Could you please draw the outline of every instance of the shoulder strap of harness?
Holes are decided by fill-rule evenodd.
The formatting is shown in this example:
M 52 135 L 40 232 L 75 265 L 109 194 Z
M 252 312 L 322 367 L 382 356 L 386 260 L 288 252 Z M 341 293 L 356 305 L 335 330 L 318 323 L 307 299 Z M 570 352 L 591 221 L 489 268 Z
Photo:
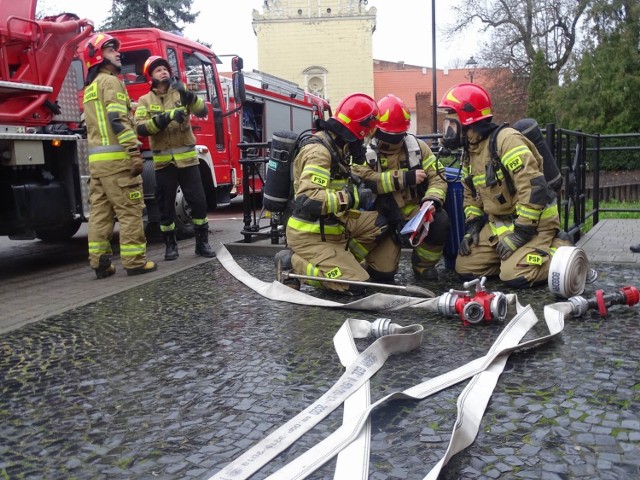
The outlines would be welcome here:
M 329 151 L 331 158 L 331 175 L 333 176 L 336 170 L 342 165 L 339 158 L 336 145 L 330 135 L 319 131 L 320 135 L 309 135 L 304 138 L 300 139 L 299 149 L 308 144 L 321 144 Z M 325 215 L 321 215 L 318 219 L 320 229 L 321 241 L 326 241 L 325 232 Z
M 331 157 L 331 175 L 335 174 L 335 170 L 340 164 L 340 160 L 338 154 L 337 147 L 329 134 L 320 131 L 320 135 L 312 135 L 302 140 L 300 148 L 306 145 L 316 143 L 322 144 L 329 152 Z
M 497 175 L 498 168 L 502 173 L 505 182 L 506 182 L 509 193 L 513 196 L 516 192 L 512 177 L 502 162 L 497 150 L 497 138 L 500 131 L 509 125 L 508 123 L 503 123 L 490 134 L 489 147 L 491 159 L 487 168 L 486 177 L 486 185 L 490 188 L 498 183 Z
M 421 167 L 422 156 L 422 152 L 420 146 L 416 137 L 411 134 L 407 134 L 404 139 L 404 147 L 406 150 L 408 160 L 409 170 Z

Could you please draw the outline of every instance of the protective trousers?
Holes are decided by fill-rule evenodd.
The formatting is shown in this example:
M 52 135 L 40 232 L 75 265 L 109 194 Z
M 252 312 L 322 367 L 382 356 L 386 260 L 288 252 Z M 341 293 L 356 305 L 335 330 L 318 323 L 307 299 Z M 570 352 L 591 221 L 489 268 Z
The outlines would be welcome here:
M 199 168 L 198 166 L 192 166 L 183 168 L 179 168 L 173 164 L 171 164 L 155 171 L 158 194 L 160 214 L 160 225 L 172 225 L 175 221 L 175 198 L 178 185 L 179 185 L 190 208 L 191 208 L 192 216 L 195 225 L 206 223 L 207 216 L 206 199 L 202 184 Z
M 490 277 L 499 275 L 500 280 L 515 288 L 524 288 L 548 282 L 548 273 L 552 257 L 558 247 L 572 245 L 567 241 L 556 237 L 557 231 L 553 229 L 539 231 L 530 241 L 517 250 L 503 262 L 496 252 L 496 245 L 501 237 L 494 234 L 490 223 L 487 223 L 480 232 L 478 244 L 471 247 L 471 254 L 467 256 L 457 255 L 455 271 L 465 278 L 478 278 L 484 276 Z
M 345 280 L 366 281 L 371 277 L 361 263 L 363 259 L 369 268 L 379 272 L 394 274 L 399 261 L 400 249 L 389 234 L 386 220 L 376 212 L 350 211 L 342 221 L 346 230 L 345 235 L 325 235 L 325 240 L 317 233 L 298 231 L 287 228 L 287 243 L 293 251 L 292 262 L 293 271 L 298 274 Z M 337 291 L 348 291 L 349 285 L 309 281 L 310 285 Z
M 112 254 L 110 242 L 113 234 L 115 216 L 120 224 L 120 250 L 121 262 L 126 269 L 134 269 L 144 267 L 147 261 L 146 256 L 146 241 L 142 216 L 144 205 L 144 199 L 141 176 L 131 177 L 128 170 L 111 175 L 90 179 L 89 187 L 90 203 L 91 208 L 88 226 L 89 258 L 90 266 L 95 269 L 99 267 L 99 259 L 102 254 Z

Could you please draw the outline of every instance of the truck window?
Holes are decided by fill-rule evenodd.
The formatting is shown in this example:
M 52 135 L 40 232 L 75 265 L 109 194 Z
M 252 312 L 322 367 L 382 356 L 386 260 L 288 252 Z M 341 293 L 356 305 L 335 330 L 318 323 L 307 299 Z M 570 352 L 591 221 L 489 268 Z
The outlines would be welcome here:
M 186 70 L 187 88 L 194 92 L 206 102 L 210 102 L 213 110 L 213 118 L 217 149 L 224 150 L 224 134 L 222 112 L 220 101 L 220 96 L 215 79 L 215 75 L 212 62 L 208 58 L 201 54 L 194 52 L 193 54 L 189 53 L 184 53 L 184 62 Z
M 178 65 L 178 57 L 176 52 L 175 49 L 169 47 L 168 49 L 167 47 L 167 60 L 171 68 L 172 73 L 174 77 L 178 77 L 179 68 Z
M 136 50 L 123 52 L 122 57 L 122 68 L 120 76 L 126 85 L 144 83 L 146 83 L 146 79 L 143 73 L 143 69 L 144 63 L 151 54 L 149 50 L 145 49 L 143 50 Z

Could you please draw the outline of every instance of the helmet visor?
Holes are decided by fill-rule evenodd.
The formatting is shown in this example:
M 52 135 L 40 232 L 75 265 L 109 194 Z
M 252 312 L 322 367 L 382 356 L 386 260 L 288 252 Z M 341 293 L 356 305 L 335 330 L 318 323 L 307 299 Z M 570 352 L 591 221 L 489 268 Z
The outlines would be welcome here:
M 119 41 L 116 39 L 114 38 L 107 41 L 102 45 L 102 49 L 111 48 L 112 48 L 117 51 L 119 48 Z
M 366 117 L 360 120 L 359 121 L 358 123 L 362 126 L 366 128 L 374 128 L 378 125 L 379 121 L 379 117 L 380 116 L 371 114 Z

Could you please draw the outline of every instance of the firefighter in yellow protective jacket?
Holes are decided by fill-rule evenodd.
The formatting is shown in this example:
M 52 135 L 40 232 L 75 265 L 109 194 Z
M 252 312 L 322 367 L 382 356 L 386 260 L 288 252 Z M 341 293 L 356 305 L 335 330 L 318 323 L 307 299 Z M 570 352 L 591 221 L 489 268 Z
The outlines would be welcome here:
M 179 256 L 176 236 L 175 213 L 175 196 L 179 185 L 191 209 L 196 238 L 195 254 L 204 257 L 215 257 L 214 253 L 208 242 L 209 231 L 205 196 L 199 168 L 199 161 L 196 150 L 196 140 L 192 130 L 189 118 L 191 113 L 200 117 L 206 116 L 207 108 L 203 100 L 194 93 L 187 90 L 181 81 L 172 81 L 171 67 L 165 59 L 159 56 L 150 56 L 144 64 L 143 72 L 151 86 L 150 92 L 140 97 L 135 117 L 137 132 L 140 136 L 148 136 L 153 156 L 160 212 L 160 226 L 165 242 L 165 260 L 175 260 Z
M 144 202 L 141 173 L 144 167 L 131 117 L 131 103 L 124 85 L 117 76 L 121 68 L 118 40 L 106 34 L 97 34 L 90 39 L 85 49 L 85 55 L 88 71 L 83 100 L 88 139 L 90 179 L 89 188 L 91 208 L 88 229 L 89 255 L 90 264 L 99 279 L 109 277 L 115 273 L 115 267 L 111 262 L 111 242 L 115 215 L 120 225 L 120 251 L 121 261 L 129 276 L 156 271 L 157 265 L 146 258 L 146 242 L 142 217 Z
M 288 221 L 286 231 L 288 244 L 294 254 L 285 251 L 279 252 L 276 258 L 283 268 L 290 268 L 297 274 L 359 282 L 371 279 L 379 280 L 392 279 L 397 265 L 399 254 L 389 233 L 386 219 L 377 212 L 373 210 L 373 192 L 363 186 L 360 179 L 350 172 L 349 157 L 364 162 L 364 152 L 363 140 L 375 131 L 378 121 L 378 108 L 375 100 L 365 94 L 355 93 L 344 98 L 330 119 L 318 122 L 321 129 L 306 142 L 294 160 L 293 171 L 294 192 L 293 211 Z M 364 285 L 309 281 L 310 285 L 350 294 L 362 294 L 365 290 Z
M 464 185 L 464 211 L 467 231 L 460 244 L 455 270 L 465 279 L 498 275 L 502 281 L 514 288 L 523 288 L 547 282 L 551 259 L 558 247 L 571 244 L 561 235 L 556 193 L 547 185 L 543 170 L 543 160 L 533 144 L 518 131 L 512 128 L 501 128 L 491 121 L 493 114 L 490 98 L 486 91 L 477 84 L 464 83 L 453 86 L 443 97 L 439 105 L 440 111 L 447 113 L 443 128 L 443 145 L 449 149 L 464 148 L 463 165 L 466 170 Z M 490 143 L 495 137 L 496 158 L 492 158 Z
M 380 121 L 373 140 L 367 153 L 367 166 L 354 166 L 354 171 L 365 180 L 365 184 L 377 194 L 376 207 L 388 220 L 391 228 L 395 231 L 399 249 L 407 241 L 400 236 L 400 232 L 406 221 L 418 213 L 423 202 L 433 201 L 432 210 L 433 220 L 429 227 L 429 233 L 422 242 L 413 247 L 411 262 L 414 275 L 418 280 L 438 280 L 438 274 L 435 267 L 441 257 L 450 226 L 449 217 L 443 207 L 447 192 L 448 185 L 444 176 L 444 170 L 427 144 L 408 133 L 410 125 L 410 114 L 402 100 L 394 95 L 387 95 L 378 102 Z

